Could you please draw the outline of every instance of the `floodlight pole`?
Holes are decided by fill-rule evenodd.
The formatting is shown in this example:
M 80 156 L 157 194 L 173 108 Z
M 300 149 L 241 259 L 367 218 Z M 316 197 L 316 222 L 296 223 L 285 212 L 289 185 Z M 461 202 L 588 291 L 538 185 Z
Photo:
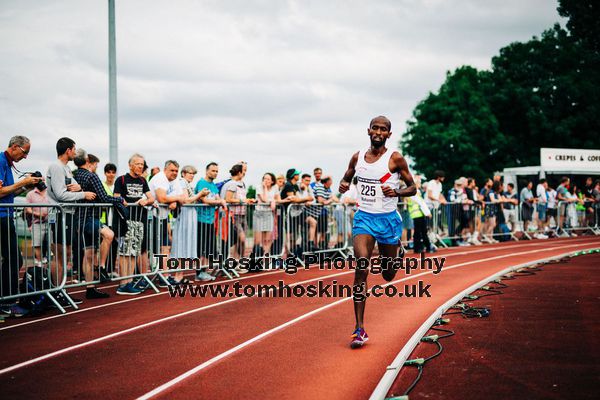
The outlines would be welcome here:
M 109 10 L 109 161 L 118 166 L 118 144 L 117 103 L 116 70 L 116 50 L 115 19 L 115 0 L 108 0 Z

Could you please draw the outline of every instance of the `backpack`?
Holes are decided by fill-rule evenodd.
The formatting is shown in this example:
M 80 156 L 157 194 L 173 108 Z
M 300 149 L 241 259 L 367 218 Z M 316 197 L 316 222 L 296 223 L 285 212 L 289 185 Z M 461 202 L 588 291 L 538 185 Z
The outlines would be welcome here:
M 230 178 L 223 181 L 216 183 L 216 186 L 220 194 L 221 191 L 221 189 L 227 182 L 231 181 L 231 178 Z
M 498 233 L 499 233 L 503 234 L 499 236 L 498 240 L 502 242 L 511 240 L 510 239 L 510 235 L 511 231 L 507 224 L 505 223 L 500 223 L 497 228 Z
M 47 290 L 51 288 L 51 279 L 48 267 L 41 267 L 36 266 L 27 268 L 20 285 L 20 293 L 26 293 L 36 291 Z M 32 313 L 37 314 L 43 312 L 49 303 L 47 296 L 43 294 L 36 294 L 34 295 L 26 296 L 21 300 L 20 305 L 30 310 Z

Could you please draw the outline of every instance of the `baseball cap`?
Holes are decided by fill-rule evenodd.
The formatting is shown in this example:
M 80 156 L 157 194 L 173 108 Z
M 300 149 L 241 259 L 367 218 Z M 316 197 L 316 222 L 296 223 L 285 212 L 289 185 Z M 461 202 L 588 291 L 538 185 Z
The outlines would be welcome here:
M 298 170 L 294 168 L 289 168 L 286 173 L 286 177 L 288 180 L 293 178 L 293 176 L 298 175 L 300 175 L 301 172 Z

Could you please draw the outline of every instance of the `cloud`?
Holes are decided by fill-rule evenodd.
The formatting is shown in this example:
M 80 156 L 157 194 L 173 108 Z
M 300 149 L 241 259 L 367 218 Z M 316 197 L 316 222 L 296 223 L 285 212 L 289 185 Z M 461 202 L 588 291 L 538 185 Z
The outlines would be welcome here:
M 528 40 L 559 21 L 555 1 L 443 1 L 439 0 L 325 1 L 156 1 L 116 1 L 120 171 L 126 170 L 126 160 L 133 151 L 144 153 L 152 165 L 160 165 L 168 157 L 203 168 L 210 161 L 221 162 L 221 178 L 235 161 L 249 161 L 248 183 L 258 183 L 264 171 L 281 173 L 292 166 L 309 172 L 317 164 L 339 180 L 353 151 L 367 146 L 366 126 L 372 115 L 387 114 L 395 125 L 391 146 L 395 146 L 415 105 L 444 81 L 446 71 L 467 64 L 486 69 L 499 48 L 511 42 Z M 21 1 L 0 3 L 0 129 L 6 139 L 16 133 L 26 134 L 33 140 L 32 152 L 22 169 L 44 171 L 54 159 L 54 144 L 60 136 L 69 136 L 104 161 L 108 158 L 107 2 L 75 1 Z

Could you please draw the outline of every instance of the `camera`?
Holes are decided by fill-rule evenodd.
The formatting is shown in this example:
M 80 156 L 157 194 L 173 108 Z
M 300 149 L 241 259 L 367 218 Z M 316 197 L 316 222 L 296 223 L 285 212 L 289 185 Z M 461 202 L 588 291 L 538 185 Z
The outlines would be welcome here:
M 40 191 L 42 191 L 46 189 L 47 187 L 44 181 L 40 181 L 34 186 Z M 32 173 L 31 174 L 32 177 L 37 177 L 41 178 L 43 177 L 41 172 L 40 171 L 36 171 Z

